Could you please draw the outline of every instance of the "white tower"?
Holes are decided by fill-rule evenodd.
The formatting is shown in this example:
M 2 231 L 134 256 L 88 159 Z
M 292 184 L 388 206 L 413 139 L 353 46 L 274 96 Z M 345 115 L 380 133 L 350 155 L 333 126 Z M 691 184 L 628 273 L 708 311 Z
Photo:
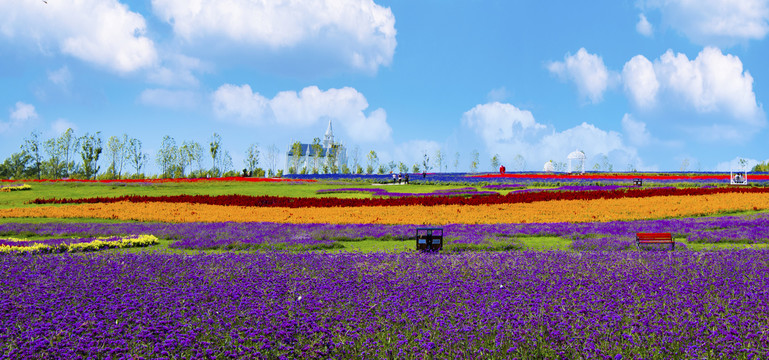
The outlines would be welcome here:
M 324 137 L 323 146 L 325 148 L 330 148 L 334 143 L 334 139 L 333 135 L 331 119 L 329 119 L 328 127 Z

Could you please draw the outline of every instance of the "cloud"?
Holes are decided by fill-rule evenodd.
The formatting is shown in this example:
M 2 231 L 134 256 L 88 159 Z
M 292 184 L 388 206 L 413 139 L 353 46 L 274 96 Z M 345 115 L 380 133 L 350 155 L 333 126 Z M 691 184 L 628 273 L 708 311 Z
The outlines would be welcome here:
M 638 33 L 642 35 L 647 37 L 651 37 L 653 34 L 653 27 L 649 22 L 646 17 L 642 12 L 640 15 L 639 13 L 639 20 L 637 24 L 636 25 L 636 29 Z
M 46 3 L 39 1 L 0 1 L 0 34 L 8 38 L 31 42 L 39 49 L 46 53 L 51 46 L 57 48 L 60 52 L 114 71 L 125 73 L 149 66 L 155 63 L 157 56 L 153 41 L 144 35 L 146 31 L 146 22 L 140 14 L 129 11 L 128 7 L 116 0 L 57 0 Z
M 157 89 L 145 89 L 140 95 L 138 101 L 144 105 L 171 108 L 173 109 L 194 108 L 200 101 L 200 97 L 195 91 L 181 90 Z
M 765 0 L 702 0 L 698 1 L 682 0 L 641 0 L 641 6 L 648 9 L 657 9 L 661 12 L 663 21 L 668 25 L 680 32 L 695 43 L 702 45 L 715 45 L 726 46 L 749 40 L 762 40 L 769 31 L 769 1 Z
M 193 73 L 208 70 L 209 66 L 197 58 L 174 53 L 163 56 L 163 64 L 155 67 L 148 72 L 148 81 L 165 86 L 199 86 L 199 81 Z
M 67 88 L 72 80 L 72 75 L 67 66 L 66 65 L 52 72 L 48 72 L 48 79 L 54 84 L 58 86 L 63 88 Z
M 521 139 L 524 137 L 537 132 L 546 128 L 546 126 L 536 123 L 531 112 L 526 110 L 522 110 L 510 104 L 495 102 L 477 105 L 472 109 L 464 113 L 461 120 L 463 125 L 476 131 L 486 143 L 494 143 L 516 139 Z
M 623 117 L 621 122 L 624 134 L 629 140 L 631 144 L 638 146 L 646 145 L 650 143 L 651 138 L 650 134 L 646 128 L 646 124 L 644 122 L 635 120 L 630 114 L 625 114 Z
M 512 161 L 517 154 L 521 154 L 525 159 L 528 169 L 541 169 L 541 165 L 549 160 L 566 162 L 567 155 L 576 149 L 584 150 L 589 162 L 595 158 L 605 155 L 614 163 L 618 165 L 634 164 L 638 168 L 644 167 L 635 149 L 624 144 L 622 140 L 622 135 L 613 131 L 605 131 L 586 123 L 561 131 L 536 122 L 531 112 L 519 109 L 510 104 L 491 103 L 478 105 L 463 114 L 461 121 L 463 126 L 473 131 L 482 139 L 489 154 L 499 154 L 503 161 Z
M 669 113 L 684 112 L 676 124 L 689 136 L 694 136 L 703 141 L 735 140 L 742 136 L 755 133 L 766 125 L 766 116 L 761 105 L 757 103 L 753 87 L 753 79 L 749 72 L 743 69 L 743 65 L 739 57 L 721 52 L 718 48 L 706 47 L 692 61 L 684 54 L 669 50 L 653 62 L 639 54 L 625 64 L 622 73 L 625 90 L 628 96 L 639 109 L 644 110 L 657 107 Z M 686 116 L 686 112 L 695 112 L 696 116 Z
M 653 64 L 647 58 L 642 55 L 637 55 L 625 64 L 622 71 L 622 77 L 625 89 L 629 94 L 634 102 L 637 106 L 645 108 L 653 106 L 656 102 L 656 96 L 660 86 L 656 76 Z
M 5 122 L 0 122 L 0 133 L 16 128 L 20 127 L 38 118 L 34 105 L 24 103 L 19 101 L 15 104 L 14 108 L 10 109 L 10 114 L 9 121 Z
M 604 92 L 617 81 L 617 74 L 609 71 L 605 65 L 601 57 L 587 52 L 584 48 L 580 48 L 575 55 L 567 53 L 563 62 L 550 62 L 547 67 L 550 72 L 556 75 L 563 80 L 569 80 L 574 82 L 582 98 L 587 97 L 594 104 L 602 101 Z
M 371 0 L 298 0 L 286 2 L 235 0 L 228 1 L 202 0 L 192 2 L 179 0 L 152 0 L 152 7 L 156 15 L 170 24 L 177 35 L 189 43 L 199 40 L 213 39 L 217 45 L 229 43 L 239 47 L 244 45 L 276 52 L 289 52 L 297 48 L 307 48 L 327 55 L 332 54 L 347 66 L 373 72 L 380 66 L 390 64 L 396 47 L 395 19 L 390 9 L 376 4 Z
M 757 104 L 752 85 L 753 79 L 749 72 L 743 70 L 743 66 L 739 57 L 728 54 L 724 55 L 718 48 L 708 47 L 701 51 L 694 60 L 690 60 L 682 53 L 675 54 L 670 49 L 656 61 L 654 65 L 655 73 L 662 88 L 702 113 L 723 111 L 730 114 L 735 118 L 747 124 L 758 125 L 764 122 L 763 111 Z
M 291 91 L 283 91 L 269 99 L 252 90 L 249 85 L 239 86 L 226 84 L 219 87 L 212 95 L 213 110 L 218 119 L 243 125 L 256 126 L 276 125 L 296 128 L 305 127 L 326 119 L 332 119 L 335 125 L 340 127 L 352 138 L 359 142 L 389 140 L 393 131 L 387 121 L 386 113 L 382 108 L 371 111 L 367 116 L 364 112 L 369 106 L 364 96 L 355 89 L 348 87 L 323 91 L 315 86 L 306 87 L 299 92 Z
M 33 105 L 20 102 L 15 103 L 15 109 L 11 111 L 10 117 L 11 121 L 20 123 L 39 118 L 37 114 Z

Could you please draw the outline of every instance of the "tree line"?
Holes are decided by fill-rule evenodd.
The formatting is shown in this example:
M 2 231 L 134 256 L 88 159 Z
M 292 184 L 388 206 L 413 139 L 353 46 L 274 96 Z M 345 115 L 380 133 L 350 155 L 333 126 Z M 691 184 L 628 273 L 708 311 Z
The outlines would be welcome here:
M 262 151 L 257 144 L 252 144 L 247 148 L 243 171 L 235 170 L 229 152 L 222 147 L 222 138 L 218 133 L 213 134 L 206 148 L 197 141 L 183 141 L 178 147 L 174 138 L 168 135 L 164 136 L 155 158 L 160 170 L 160 174 L 149 176 L 145 174 L 151 156 L 142 150 L 142 142 L 125 134 L 121 136 L 111 136 L 104 142 L 100 132 L 92 133 L 76 136 L 74 130 L 70 128 L 57 137 L 42 140 L 40 132 L 34 131 L 25 139 L 18 152 L 14 153 L 0 164 L 0 178 L 11 179 L 89 179 L 164 178 L 188 178 L 242 176 L 282 176 L 282 170 L 276 170 L 279 152 L 275 144 L 267 148 L 265 153 L 266 169 L 259 167 Z M 103 164 L 107 168 L 101 172 Z

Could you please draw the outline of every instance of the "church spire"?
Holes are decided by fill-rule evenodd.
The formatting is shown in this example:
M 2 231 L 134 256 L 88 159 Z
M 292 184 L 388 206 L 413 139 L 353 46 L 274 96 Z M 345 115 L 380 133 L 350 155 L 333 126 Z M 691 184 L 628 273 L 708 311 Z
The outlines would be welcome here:
M 334 142 L 333 136 L 332 125 L 331 119 L 329 119 L 328 127 L 325 134 L 324 141 L 324 148 L 328 148 L 332 146 Z

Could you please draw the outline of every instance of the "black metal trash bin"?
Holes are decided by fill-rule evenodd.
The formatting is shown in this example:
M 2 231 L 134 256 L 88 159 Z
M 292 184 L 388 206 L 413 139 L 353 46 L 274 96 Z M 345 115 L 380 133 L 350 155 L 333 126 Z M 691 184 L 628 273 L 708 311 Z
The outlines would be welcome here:
M 443 244 L 443 228 L 436 228 L 425 227 L 421 228 L 416 228 L 416 249 L 419 251 L 432 251 L 437 252 L 442 250 Z

